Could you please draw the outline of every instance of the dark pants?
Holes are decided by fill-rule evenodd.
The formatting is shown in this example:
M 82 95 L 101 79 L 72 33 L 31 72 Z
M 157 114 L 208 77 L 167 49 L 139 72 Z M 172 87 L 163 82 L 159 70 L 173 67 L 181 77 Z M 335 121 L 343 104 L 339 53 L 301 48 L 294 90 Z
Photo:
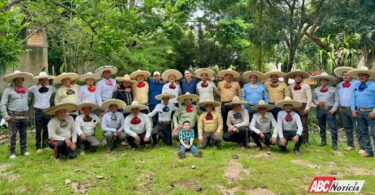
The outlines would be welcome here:
M 54 155 L 55 159 L 59 159 L 61 155 L 65 156 L 70 159 L 73 159 L 77 157 L 77 153 L 69 147 L 67 145 L 64 141 L 58 140 L 60 141 L 49 141 L 48 144 L 50 148 L 54 150 Z
M 140 134 L 137 135 L 140 137 L 140 144 L 141 146 L 145 146 L 145 144 L 149 144 L 151 143 L 150 139 L 148 142 L 144 142 L 144 139 L 146 135 L 146 130 L 144 133 Z M 131 136 L 128 136 L 127 139 L 128 142 L 132 148 L 136 148 L 138 147 L 136 143 L 135 138 Z
M 221 107 L 221 113 L 223 120 L 224 121 L 228 120 L 227 119 L 228 113 L 231 109 L 232 111 L 232 106 L 225 105 L 226 102 L 222 102 Z M 225 121 L 223 125 L 223 131 L 225 134 L 228 130 L 228 127 Z
M 172 134 L 171 123 L 162 123 L 160 122 L 153 128 L 152 133 L 153 145 L 159 144 L 158 143 L 160 138 L 166 145 L 172 145 Z
M 303 103 L 301 107 L 294 110 L 299 114 L 303 128 L 302 137 L 303 137 L 304 143 L 309 143 L 309 137 L 308 120 L 308 112 L 305 116 L 304 111 L 306 107 L 306 103 Z
M 374 155 L 371 142 L 371 137 L 373 137 L 373 141 L 375 141 L 375 120 L 374 118 L 370 119 L 368 116 L 369 112 L 358 112 L 357 120 L 358 124 L 359 134 L 359 142 L 361 150 L 362 148 L 370 155 Z
M 271 112 L 276 121 L 277 121 L 277 117 L 278 113 L 283 109 L 276 107 L 272 109 L 268 112 Z
M 222 140 L 219 134 L 217 137 L 213 132 L 203 132 L 203 138 L 201 146 L 202 150 L 203 149 L 207 148 L 208 144 L 209 144 L 210 140 L 213 140 L 213 144 L 214 146 L 218 146 L 221 142 Z
M 98 140 L 95 136 L 86 136 L 86 140 L 84 141 L 79 138 L 78 138 L 77 142 L 78 148 L 79 148 L 83 151 L 89 150 L 93 152 L 96 152 L 99 147 L 100 144 Z
M 48 130 L 47 126 L 49 121 L 50 121 L 50 116 L 43 113 L 43 111 L 38 109 L 35 109 L 35 122 L 36 130 L 35 141 L 35 145 L 37 150 L 42 148 L 46 148 L 47 147 L 48 139 Z
M 233 142 L 237 143 L 241 146 L 243 147 L 247 147 L 248 141 L 249 128 L 246 126 L 241 126 L 238 130 L 240 131 L 238 132 L 226 132 L 223 136 L 223 140 L 229 142 Z
M 356 126 L 356 124 L 355 120 L 352 116 L 351 108 L 349 107 L 340 107 L 340 113 L 343 125 L 344 128 L 346 133 L 347 139 L 347 145 L 354 148 L 354 133 L 353 133 Z
M 322 140 L 322 142 L 326 142 L 326 125 L 328 122 L 328 125 L 331 131 L 332 145 L 333 146 L 337 146 L 338 134 L 337 132 L 335 114 L 331 115 L 330 115 L 327 109 L 317 107 L 317 117 L 319 124 L 320 131 L 320 135 Z
M 287 149 L 287 147 L 288 141 L 292 141 L 294 139 L 292 138 L 296 136 L 296 131 L 283 131 L 283 135 L 287 142 L 286 142 L 285 146 L 282 145 L 280 140 L 278 140 L 278 146 L 282 151 L 286 151 Z M 303 141 L 303 137 L 301 136 L 298 141 L 296 145 L 295 143 L 294 150 L 295 151 L 299 151 L 300 149 L 301 144 L 302 146 Z
M 262 141 L 268 148 L 271 144 L 272 146 L 271 140 L 272 136 L 270 132 L 268 133 L 263 133 L 264 135 L 264 140 L 261 139 L 259 134 L 256 133 L 252 131 L 251 130 L 250 135 L 254 141 L 254 142 L 257 146 L 258 147 L 262 148 L 262 143 L 261 145 Z
M 117 144 L 121 143 L 121 141 L 124 141 L 126 137 L 125 133 L 123 132 L 121 132 L 120 136 L 116 136 L 115 137 L 114 132 L 106 131 L 104 131 L 104 136 L 106 140 L 107 146 L 106 144 L 107 150 L 111 150 L 117 146 Z
M 20 118 L 16 116 L 11 116 L 13 117 L 12 121 L 9 125 L 10 132 L 9 130 L 10 138 L 10 143 L 9 147 L 10 153 L 11 155 L 16 154 L 16 142 L 17 132 L 19 132 L 20 138 L 20 143 L 21 153 L 22 155 L 27 152 L 27 129 L 29 121 L 30 120 L 26 117 L 24 117 Z

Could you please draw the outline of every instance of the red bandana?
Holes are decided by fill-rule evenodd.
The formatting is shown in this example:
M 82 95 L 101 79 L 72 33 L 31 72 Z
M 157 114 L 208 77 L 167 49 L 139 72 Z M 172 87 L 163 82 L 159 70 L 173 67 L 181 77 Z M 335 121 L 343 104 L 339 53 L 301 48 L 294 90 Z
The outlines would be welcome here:
M 140 82 L 138 82 L 136 86 L 139 88 L 141 88 L 145 87 L 145 83 L 142 81 Z
M 286 121 L 288 122 L 293 120 L 293 118 L 291 114 L 289 113 L 288 112 L 285 118 Z
M 201 84 L 201 88 L 202 87 L 204 88 L 208 86 L 208 82 L 207 81 L 203 81 Z
M 96 89 L 95 86 L 88 86 L 87 88 L 89 92 L 94 93 Z
M 133 117 L 132 121 L 131 119 L 131 124 L 136 125 L 140 124 L 141 122 L 140 118 L 136 117 Z
M 297 91 L 302 89 L 300 84 L 298 83 L 299 84 L 296 83 L 294 87 L 294 91 L 295 89 Z
M 112 80 L 110 79 L 105 79 L 105 81 L 106 85 L 111 86 L 112 86 Z
M 210 113 L 208 113 L 205 118 L 207 120 L 213 120 L 213 115 Z
M 342 87 L 347 88 L 351 86 L 350 82 L 344 82 L 343 84 L 342 82 Z
M 17 93 L 26 93 L 26 88 L 20 87 L 16 87 L 15 90 Z
M 186 112 L 189 113 L 193 112 L 193 110 L 192 106 L 187 106 L 186 108 Z
M 328 88 L 324 87 L 323 86 L 320 90 L 320 92 L 324 93 L 328 91 Z
M 174 83 L 170 83 L 169 88 L 171 89 L 175 89 L 176 88 L 176 84 Z

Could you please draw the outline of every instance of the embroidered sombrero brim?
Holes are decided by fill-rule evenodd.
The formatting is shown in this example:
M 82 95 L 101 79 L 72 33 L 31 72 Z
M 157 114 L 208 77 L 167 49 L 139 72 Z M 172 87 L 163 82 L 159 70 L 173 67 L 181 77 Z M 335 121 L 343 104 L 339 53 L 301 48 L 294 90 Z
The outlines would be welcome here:
M 129 113 L 130 113 L 132 109 L 137 109 L 142 110 L 146 109 L 146 106 L 141 104 L 137 104 L 139 105 L 131 105 L 127 106 L 124 108 L 124 112 Z
M 6 82 L 14 82 L 12 81 L 16 78 L 23 78 L 25 82 L 26 81 L 29 81 L 33 79 L 33 75 L 30 73 L 26 72 L 14 71 L 13 73 L 9 74 L 2 79 Z
M 300 108 L 302 105 L 302 103 L 298 101 L 294 100 L 281 100 L 277 102 L 276 101 L 275 106 L 278 107 L 283 108 L 284 106 L 289 104 L 293 106 L 293 108 Z
M 35 80 L 44 79 L 49 79 L 50 80 L 55 78 L 55 76 L 48 75 L 46 72 L 40 72 L 39 75 L 34 77 Z
M 63 104 L 59 104 L 52 107 L 48 109 L 44 110 L 44 113 L 48 115 L 56 115 L 57 112 L 62 110 L 66 110 L 67 112 L 71 112 L 77 110 L 77 105 L 73 103 L 61 103 Z
M 322 79 L 324 79 L 328 80 L 332 82 L 334 82 L 338 79 L 336 77 L 328 75 L 317 75 L 315 76 L 311 76 L 310 78 L 316 81 L 318 81 Z
M 369 70 L 366 68 L 359 68 L 361 69 L 356 69 L 349 71 L 349 75 L 354 78 L 358 78 L 358 74 L 365 74 L 369 75 L 370 78 L 374 78 L 375 80 L 375 71 L 373 70 Z
M 233 75 L 234 78 L 240 78 L 240 73 L 236 71 L 227 69 L 228 70 L 222 70 L 218 72 L 218 77 L 225 77 L 226 74 L 230 74 Z
M 95 70 L 95 74 L 99 75 L 100 76 L 102 75 L 104 71 L 110 71 L 112 75 L 113 74 L 116 74 L 118 71 L 117 67 L 109 65 L 106 65 L 102 66 L 98 68 Z
M 78 80 L 82 82 L 85 82 L 87 78 L 88 79 L 93 79 L 95 81 L 99 80 L 101 77 L 99 75 L 95 74 L 88 72 L 90 73 L 87 73 L 78 77 Z
M 264 107 L 262 108 L 267 108 L 269 110 L 273 109 L 275 106 L 269 104 L 266 104 L 262 105 L 255 105 L 250 107 L 252 111 L 253 110 L 259 110 L 257 109 Z
M 288 78 L 294 79 L 296 75 L 300 75 L 303 79 L 309 78 L 310 76 L 307 72 L 300 70 L 295 70 L 293 71 L 292 71 L 286 74 L 285 77 Z
M 180 80 L 182 77 L 182 73 L 177 70 L 173 69 L 169 69 L 163 72 L 161 78 L 162 76 L 163 81 L 166 81 L 164 82 L 168 81 L 169 76 L 171 75 L 175 75 L 176 79 L 176 80 Z
M 234 105 L 246 105 L 249 103 L 247 101 L 239 100 L 235 101 L 234 101 L 227 103 L 223 104 L 226 105 L 231 106 Z
M 91 107 L 91 110 L 96 110 L 100 107 L 98 105 L 93 103 L 85 102 L 86 103 L 82 103 L 77 106 L 77 109 L 81 111 L 83 109 L 81 108 L 87 107 Z
M 126 107 L 126 103 L 120 100 L 116 99 L 110 99 L 105 101 L 104 101 L 101 106 L 101 109 L 105 110 L 109 108 L 111 104 L 112 105 L 117 105 L 118 109 L 124 109 Z
M 130 77 L 116 77 L 115 79 L 120 82 L 123 82 L 136 83 L 136 81 L 131 79 Z
M 214 74 L 214 71 L 210 69 L 204 68 L 200 68 L 202 69 L 197 69 L 195 72 L 195 74 L 197 78 L 201 78 L 202 73 L 203 74 L 207 74 L 208 76 L 208 78 L 212 78 Z
M 68 78 L 70 78 L 71 82 L 72 81 L 76 80 L 79 76 L 78 74 L 71 72 L 67 73 L 63 73 L 57 76 L 53 79 L 53 83 L 56 84 L 61 84 L 63 79 Z
M 152 74 L 148 71 L 142 70 L 139 70 L 135 71 L 130 74 L 130 78 L 132 79 L 136 79 L 137 76 L 142 75 L 146 78 L 150 77 L 151 75 Z
M 341 78 L 342 78 L 342 74 L 345 72 L 350 72 L 348 71 L 354 70 L 354 68 L 345 66 L 341 66 L 343 67 L 339 67 L 334 70 L 334 73 L 336 77 Z
M 243 73 L 243 79 L 245 80 L 249 80 L 249 77 L 254 75 L 255 76 L 256 76 L 259 82 L 263 82 L 265 81 L 265 77 L 264 74 L 258 71 L 247 71 Z
M 169 97 L 171 99 L 176 97 L 176 95 L 168 93 L 165 93 L 155 96 L 155 99 L 160 100 L 162 100 L 162 98 L 167 97 Z
M 279 77 L 284 77 L 286 74 L 284 72 L 278 71 L 271 71 L 264 73 L 264 75 L 266 78 L 270 78 L 271 75 L 277 75 Z
M 214 105 L 212 106 L 216 107 L 220 105 L 220 103 L 212 100 L 205 100 L 201 101 L 197 104 L 201 107 L 205 107 L 207 105 Z
M 193 103 L 194 102 L 199 100 L 199 96 L 194 94 L 189 94 L 191 93 L 183 95 L 177 97 L 178 102 L 184 102 L 186 98 L 187 99 L 192 99 Z

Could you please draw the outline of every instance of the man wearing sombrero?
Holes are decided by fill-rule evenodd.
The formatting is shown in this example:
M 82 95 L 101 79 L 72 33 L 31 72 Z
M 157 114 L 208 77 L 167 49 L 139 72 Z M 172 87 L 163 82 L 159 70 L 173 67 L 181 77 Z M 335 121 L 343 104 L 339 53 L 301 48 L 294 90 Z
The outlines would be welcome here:
M 228 112 L 228 115 L 226 119 L 226 123 L 228 128 L 227 132 L 223 135 L 223 140 L 225 141 L 238 143 L 238 144 L 241 148 L 242 149 L 246 149 L 248 144 L 249 132 L 249 118 L 248 111 L 245 109 L 241 108 L 242 105 L 247 105 L 247 102 L 242 100 L 237 96 L 234 96 L 231 102 L 227 103 L 226 102 L 226 106 L 231 106 L 232 108 L 233 109 Z
M 149 77 L 150 77 L 151 73 L 147 71 L 143 70 L 139 70 L 132 72 L 130 75 L 131 79 L 135 80 L 137 82 L 133 84 L 133 93 L 134 97 L 133 99 L 141 104 L 146 105 L 148 104 L 148 100 L 149 86 L 148 82 L 144 81 Z
M 85 101 L 88 101 L 94 104 L 98 104 L 99 103 L 97 99 L 96 92 L 95 82 L 99 80 L 100 78 L 100 76 L 96 74 L 89 72 L 87 73 L 82 75 L 78 77 L 78 80 L 81 82 L 87 83 L 86 84 L 79 87 L 78 98 L 78 102 L 79 104 Z
M 221 104 L 211 99 L 205 99 L 207 100 L 202 100 L 197 104 L 201 107 L 205 108 L 206 111 L 202 113 L 199 117 L 198 124 L 198 138 L 201 145 L 201 148 L 206 148 L 211 140 L 213 140 L 213 145 L 216 149 L 219 146 L 222 140 L 221 135 L 222 134 L 223 122 L 222 115 L 215 111 L 215 107 L 219 106 Z
M 127 105 L 131 104 L 131 103 L 133 100 L 132 88 L 135 83 L 135 81 L 131 79 L 129 75 L 127 74 L 126 74 L 122 77 L 116 77 L 116 80 L 119 81 L 119 85 L 116 88 L 113 94 L 113 98 L 116 99 L 122 100 Z
M 102 79 L 97 82 L 95 86 L 96 90 L 96 95 L 99 106 L 105 101 L 112 98 L 113 92 L 115 90 L 116 86 L 116 80 L 110 77 L 113 75 L 117 73 L 118 71 L 117 67 L 112 66 L 108 65 L 105 65 L 100 67 L 95 70 L 95 74 L 96 74 L 102 77 Z
M 354 143 L 354 137 L 353 133 L 356 126 L 355 120 L 352 115 L 351 111 L 351 107 L 352 95 L 353 95 L 355 86 L 359 83 L 359 81 L 350 77 L 349 72 L 350 71 L 354 69 L 354 68 L 343 66 L 341 67 L 335 68 L 334 73 L 338 78 L 342 78 L 343 81 L 341 82 L 337 85 L 337 89 L 339 97 L 339 103 L 340 105 L 339 110 L 344 129 L 345 129 L 346 133 L 347 142 L 347 146 L 346 150 L 353 150 L 355 146 Z
M 300 155 L 300 147 L 303 143 L 303 139 L 302 135 L 303 127 L 299 115 L 292 109 L 301 107 L 301 102 L 293 100 L 292 101 L 290 97 L 286 97 L 285 100 L 278 101 L 275 105 L 276 106 L 284 109 L 278 113 L 277 120 L 277 132 L 279 133 L 279 137 L 278 146 L 282 151 L 286 152 L 287 150 L 288 141 L 293 141 L 294 145 L 295 143 L 294 150 L 294 155 Z
M 57 105 L 63 103 L 72 103 L 77 104 L 78 102 L 78 86 L 75 82 L 79 76 L 78 74 L 71 72 L 65 73 L 65 72 L 53 78 L 53 83 L 56 84 L 61 84 L 56 93 L 54 102 L 56 106 Z
M 290 79 L 294 79 L 294 83 L 290 84 L 289 89 L 290 89 L 291 97 L 294 100 L 298 101 L 302 103 L 301 107 L 295 110 L 300 116 L 302 122 L 303 128 L 303 133 L 302 133 L 304 144 L 308 146 L 309 144 L 309 139 L 308 118 L 308 114 L 311 108 L 312 102 L 312 92 L 309 84 L 303 82 L 305 78 L 306 80 L 310 76 L 308 73 L 298 69 L 297 69 L 287 73 L 285 77 Z
M 370 78 L 375 79 L 375 71 L 366 69 L 368 67 L 362 67 L 357 69 L 349 71 L 349 75 L 354 78 L 358 78 L 360 83 L 356 85 L 354 89 L 354 93 L 352 97 L 352 101 L 351 108 L 353 117 L 357 118 L 359 133 L 359 140 L 360 148 L 359 155 L 363 157 L 369 157 L 374 155 L 372 146 L 371 141 L 371 135 L 375 142 L 375 82 L 370 80 Z
M 200 68 L 202 69 L 197 69 L 195 72 L 196 77 L 202 80 L 197 83 L 197 93 L 199 96 L 200 100 L 210 99 L 214 99 L 214 93 L 215 93 L 220 96 L 220 92 L 213 81 L 209 80 L 214 76 L 214 71 L 210 69 L 206 68 Z
M 27 151 L 27 128 L 29 120 L 28 113 L 29 108 L 28 105 L 28 97 L 29 93 L 28 89 L 24 88 L 23 85 L 25 81 L 32 81 L 33 75 L 29 73 L 16 70 L 12 73 L 5 76 L 3 80 L 8 83 L 12 83 L 10 87 L 6 88 L 3 93 L 0 105 L 1 116 L 3 117 L 8 124 L 10 137 L 10 143 L 9 147 L 10 153 L 10 158 L 12 159 L 16 158 L 16 140 L 17 132 L 19 132 L 20 138 L 21 155 L 28 156 L 29 154 Z
M 277 101 L 284 100 L 285 97 L 290 97 L 290 93 L 288 87 L 285 82 L 279 80 L 280 77 L 284 77 L 285 73 L 282 72 L 277 70 L 273 70 L 269 71 L 264 74 L 265 78 L 271 80 L 266 82 L 265 83 L 264 85 L 268 93 L 269 101 L 270 104 L 275 104 Z M 275 118 L 277 117 L 277 113 L 282 110 L 281 109 L 276 107 L 269 111 L 273 114 Z
M 182 95 L 177 98 L 178 102 L 182 104 L 181 105 L 174 114 L 173 117 L 173 121 L 174 127 L 172 133 L 172 137 L 177 139 L 180 131 L 183 127 L 183 122 L 188 121 L 189 121 L 190 127 L 196 131 L 197 130 L 196 125 L 197 120 L 197 116 L 199 108 L 195 105 L 192 103 L 199 100 L 199 96 L 198 96 L 194 94 L 190 94 L 189 92 L 183 95 Z
M 335 113 L 339 106 L 339 97 L 336 88 L 328 84 L 331 82 L 335 82 L 336 78 L 324 72 L 319 75 L 310 77 L 314 80 L 320 83 L 320 86 L 314 89 L 313 94 L 313 101 L 317 106 L 317 117 L 319 124 L 321 140 L 320 146 L 324 146 L 327 144 L 326 137 L 326 124 L 327 122 L 330 129 L 331 129 L 332 147 L 333 150 L 337 150 L 338 133 L 337 131 Z
M 234 80 L 240 78 L 240 74 L 236 71 L 229 69 L 225 69 L 227 70 L 222 70 L 218 72 L 218 76 L 224 79 L 218 83 L 218 89 L 220 90 L 221 108 L 221 113 L 224 120 L 226 120 L 227 119 L 228 113 L 232 108 L 231 104 L 226 104 L 232 101 L 235 96 L 240 97 L 241 97 L 242 93 L 241 87 L 238 82 Z M 228 127 L 226 122 L 225 124 L 224 122 L 224 126 L 223 128 L 224 132 L 226 132 Z
M 47 147 L 48 139 L 48 130 L 47 126 L 51 116 L 44 114 L 43 110 L 50 108 L 50 100 L 52 96 L 56 91 L 56 88 L 50 85 L 49 84 L 49 80 L 55 78 L 49 75 L 45 72 L 40 72 L 39 75 L 34 77 L 35 80 L 38 80 L 38 84 L 33 86 L 28 89 L 34 97 L 34 114 L 36 134 L 35 137 L 35 144 L 37 153 L 41 153 L 42 149 Z
M 177 70 L 173 69 L 168 69 L 162 73 L 162 78 L 164 82 L 167 82 L 163 85 L 162 92 L 162 93 L 166 93 L 165 92 L 175 95 L 175 98 L 170 99 L 170 102 L 175 104 L 178 107 L 177 97 L 180 95 L 181 91 L 180 85 L 176 82 L 182 78 L 182 74 Z

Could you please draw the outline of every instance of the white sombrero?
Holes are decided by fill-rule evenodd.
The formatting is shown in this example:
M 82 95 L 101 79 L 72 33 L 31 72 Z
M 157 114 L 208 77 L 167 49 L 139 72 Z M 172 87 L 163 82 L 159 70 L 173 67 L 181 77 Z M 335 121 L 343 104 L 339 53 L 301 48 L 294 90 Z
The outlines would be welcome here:
M 124 108 L 124 112 L 131 112 L 131 110 L 137 108 L 141 110 L 145 109 L 147 107 L 144 105 L 137 102 L 139 101 L 134 101 L 130 104 L 132 105 L 129 105 Z
M 116 74 L 118 71 L 117 67 L 109 65 L 106 65 L 102 66 L 98 68 L 95 70 L 95 74 L 99 75 L 100 76 L 102 75 L 104 71 L 110 71 L 112 75 L 113 74 Z
M 346 66 L 343 66 L 335 68 L 334 73 L 336 77 L 341 78 L 343 73 L 346 72 L 350 72 L 348 71 L 354 70 L 354 68 Z
M 163 81 L 167 82 L 170 75 L 174 75 L 176 76 L 176 80 L 180 80 L 182 77 L 181 71 L 180 73 L 178 70 L 173 69 L 169 69 L 167 70 L 162 73 L 162 77 Z
M 169 97 L 171 99 L 176 97 L 176 95 L 166 92 L 163 93 L 156 96 L 155 95 L 155 99 L 160 100 L 162 100 L 162 98 L 167 97 Z
M 120 82 L 125 82 L 134 83 L 137 81 L 132 80 L 130 76 L 127 74 L 126 74 L 122 77 L 116 77 L 116 80 Z
M 62 110 L 66 110 L 67 112 L 71 112 L 77 110 L 77 105 L 73 103 L 61 103 L 63 104 L 59 104 L 45 110 L 44 113 L 48 115 L 56 115 L 57 112 Z
M 231 102 L 227 103 L 224 104 L 229 106 L 233 105 L 247 105 L 248 103 L 247 101 L 241 100 L 238 96 L 234 96 Z
M 275 107 L 272 105 L 268 104 L 263 100 L 259 100 L 258 104 L 250 107 L 252 111 L 253 110 L 258 110 L 258 109 L 263 107 L 268 109 L 269 110 L 273 109 Z
M 39 73 L 39 75 L 34 77 L 34 79 L 38 80 L 41 79 L 50 79 L 48 80 L 53 79 L 56 77 L 54 76 L 49 75 L 45 72 L 43 71 Z
M 277 107 L 283 108 L 286 105 L 290 104 L 294 107 L 292 108 L 298 108 L 302 106 L 302 103 L 299 101 L 293 100 L 289 97 L 285 97 L 285 99 L 283 100 L 277 101 L 275 105 Z
M 70 78 L 71 82 L 72 81 L 76 80 L 79 76 L 78 74 L 71 72 L 65 73 L 65 72 L 57 76 L 53 79 L 53 83 L 56 84 L 61 84 L 62 80 L 66 78 Z
M 197 104 L 201 107 L 205 107 L 207 105 L 214 105 L 212 106 L 216 107 L 220 105 L 220 103 L 215 101 L 212 99 L 205 99 L 207 100 L 202 100 Z
M 209 79 L 213 77 L 214 73 L 214 71 L 210 69 L 206 68 L 201 68 L 199 70 L 198 68 L 195 72 L 195 76 L 198 78 L 201 78 L 202 73 L 203 74 L 207 74 Z
M 264 82 L 265 78 L 264 74 L 258 71 L 247 71 L 245 72 L 244 72 L 242 76 L 243 76 L 243 79 L 248 80 L 250 76 L 254 75 L 255 76 L 256 76 L 259 82 Z
M 193 103 L 194 102 L 199 100 L 199 96 L 194 94 L 190 94 L 189 92 L 184 93 L 186 94 L 177 97 L 177 99 L 180 103 L 181 102 L 185 101 L 185 99 L 192 99 Z
M 310 78 L 316 81 L 318 81 L 322 79 L 326 79 L 332 82 L 334 82 L 338 79 L 336 77 L 329 75 L 325 72 L 321 73 L 320 75 L 312 76 Z
M 358 74 L 366 74 L 373 78 L 375 78 L 375 72 L 374 70 L 370 70 L 366 67 L 364 66 L 365 67 L 360 67 L 360 68 L 349 71 L 349 74 L 351 77 L 358 78 Z
M 137 76 L 142 75 L 146 78 L 150 77 L 151 75 L 152 74 L 148 71 L 138 69 L 138 70 L 131 73 L 130 76 L 131 79 L 136 79 Z
M 126 108 L 126 103 L 123 101 L 116 99 L 110 99 L 105 101 L 104 101 L 101 106 L 101 109 L 105 110 L 109 108 L 111 104 L 112 105 L 117 105 L 118 107 L 118 109 L 124 109 L 125 106 Z
M 98 75 L 91 72 L 86 72 L 88 73 L 79 76 L 78 79 L 79 81 L 84 82 L 87 80 L 85 79 L 93 79 L 94 81 L 94 82 L 100 79 L 101 77 Z
M 285 75 L 286 78 L 290 78 L 294 79 L 296 75 L 300 75 L 303 79 L 309 78 L 310 76 L 308 73 L 299 69 L 295 69 L 297 70 L 294 70 L 290 72 Z
M 236 71 L 229 69 L 225 69 L 227 70 L 222 70 L 218 72 L 218 76 L 221 77 L 225 77 L 226 74 L 230 74 L 233 75 L 234 78 L 240 78 L 240 73 Z
M 77 108 L 77 109 L 81 111 L 83 109 L 81 108 L 87 107 L 91 107 L 92 112 L 93 110 L 97 110 L 99 107 L 98 105 L 90 102 L 91 101 L 86 100 L 85 101 L 78 105 Z
M 270 78 L 271 75 L 277 75 L 279 77 L 284 77 L 286 74 L 283 72 L 276 70 L 271 70 L 273 71 L 269 71 L 265 73 L 264 72 L 264 76 L 267 78 Z
M 16 78 L 22 78 L 25 80 L 23 81 L 28 81 L 33 79 L 33 75 L 31 73 L 25 72 L 21 72 L 17 70 L 14 71 L 14 72 L 7 75 L 2 79 L 6 82 L 14 82 L 12 81 Z

